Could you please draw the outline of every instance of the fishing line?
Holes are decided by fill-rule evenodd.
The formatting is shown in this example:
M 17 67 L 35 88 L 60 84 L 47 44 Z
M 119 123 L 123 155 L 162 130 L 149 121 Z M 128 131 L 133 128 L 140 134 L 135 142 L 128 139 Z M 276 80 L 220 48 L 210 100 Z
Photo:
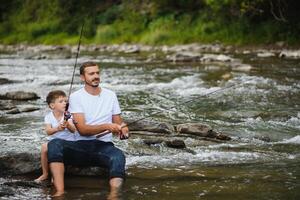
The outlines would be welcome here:
M 158 111 L 150 114 L 150 115 L 143 117 L 127 124 L 122 125 L 121 128 L 127 127 L 133 124 L 148 118 L 150 118 L 158 114 L 165 112 L 165 110 L 170 110 L 177 107 L 177 105 L 176 105 L 167 109 Z M 197 98 L 197 99 L 194 98 L 184 102 L 181 104 L 187 104 L 195 101 L 199 99 L 199 98 L 208 97 L 208 96 L 218 92 L 223 91 L 227 89 L 232 88 L 236 86 L 238 86 L 234 84 L 229 86 L 228 86 L 224 88 L 219 89 L 205 94 L 198 97 Z M 96 138 L 97 138 L 101 137 L 110 133 L 110 131 L 105 131 L 96 135 L 95 134 Z

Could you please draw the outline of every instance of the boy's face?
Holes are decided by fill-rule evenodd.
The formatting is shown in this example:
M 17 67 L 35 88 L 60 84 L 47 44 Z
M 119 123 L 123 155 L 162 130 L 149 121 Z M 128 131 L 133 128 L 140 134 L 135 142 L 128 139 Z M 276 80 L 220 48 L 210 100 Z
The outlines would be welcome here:
M 67 97 L 59 96 L 61 97 L 56 98 L 53 103 L 50 103 L 50 108 L 53 110 L 60 112 L 64 112 L 66 107 L 67 101 Z

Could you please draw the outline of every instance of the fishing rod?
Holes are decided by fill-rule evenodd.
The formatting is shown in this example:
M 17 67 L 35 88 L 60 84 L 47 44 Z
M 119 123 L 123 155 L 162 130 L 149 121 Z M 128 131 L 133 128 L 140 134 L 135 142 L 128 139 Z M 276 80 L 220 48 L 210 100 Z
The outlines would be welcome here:
M 73 82 L 74 82 L 75 70 L 77 65 L 77 61 L 79 56 L 80 49 L 82 36 L 83 34 L 84 22 L 83 22 L 80 33 L 79 41 L 78 42 L 76 55 L 75 62 L 73 69 L 72 77 L 69 90 L 68 95 L 68 99 L 66 107 L 64 114 L 64 120 L 66 121 L 71 118 L 71 115 L 69 111 L 68 112 L 69 105 L 69 101 L 72 90 Z
M 121 128 L 127 127 L 133 124 L 148 118 L 154 117 L 152 116 L 165 112 L 165 111 L 166 110 L 162 110 L 155 112 L 149 115 L 136 120 L 131 122 L 130 123 L 121 125 Z M 232 88 L 236 86 L 235 84 L 228 86 L 224 88 L 219 89 L 205 94 L 197 98 L 201 98 L 206 97 L 208 96 L 218 92 L 223 91 L 227 89 Z M 97 139 L 98 138 L 101 137 L 110 133 L 108 130 L 101 133 L 95 135 Z M 195 101 L 196 99 L 193 98 L 193 99 L 183 102 L 182 104 L 187 104 Z M 177 105 L 176 105 L 166 109 L 167 110 L 170 110 L 177 107 Z M 124 136 L 120 136 L 120 139 L 126 139 L 128 138 Z

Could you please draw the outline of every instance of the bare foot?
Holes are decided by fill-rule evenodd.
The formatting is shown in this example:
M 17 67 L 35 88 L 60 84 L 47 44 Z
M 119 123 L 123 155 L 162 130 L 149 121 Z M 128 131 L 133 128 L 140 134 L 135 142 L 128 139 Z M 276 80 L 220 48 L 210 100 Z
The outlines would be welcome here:
M 50 197 L 55 198 L 64 197 L 62 196 L 66 193 L 63 191 L 57 191 Z
M 34 180 L 34 182 L 39 183 L 40 183 L 48 179 L 48 174 L 42 174 L 41 176 Z

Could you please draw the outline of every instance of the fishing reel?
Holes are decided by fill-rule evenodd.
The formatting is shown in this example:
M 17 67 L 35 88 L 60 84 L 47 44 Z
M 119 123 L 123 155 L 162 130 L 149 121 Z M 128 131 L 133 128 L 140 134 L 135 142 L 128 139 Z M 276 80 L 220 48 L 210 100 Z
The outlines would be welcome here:
M 71 113 L 69 111 L 65 111 L 64 114 L 64 120 L 67 121 L 72 117 Z

